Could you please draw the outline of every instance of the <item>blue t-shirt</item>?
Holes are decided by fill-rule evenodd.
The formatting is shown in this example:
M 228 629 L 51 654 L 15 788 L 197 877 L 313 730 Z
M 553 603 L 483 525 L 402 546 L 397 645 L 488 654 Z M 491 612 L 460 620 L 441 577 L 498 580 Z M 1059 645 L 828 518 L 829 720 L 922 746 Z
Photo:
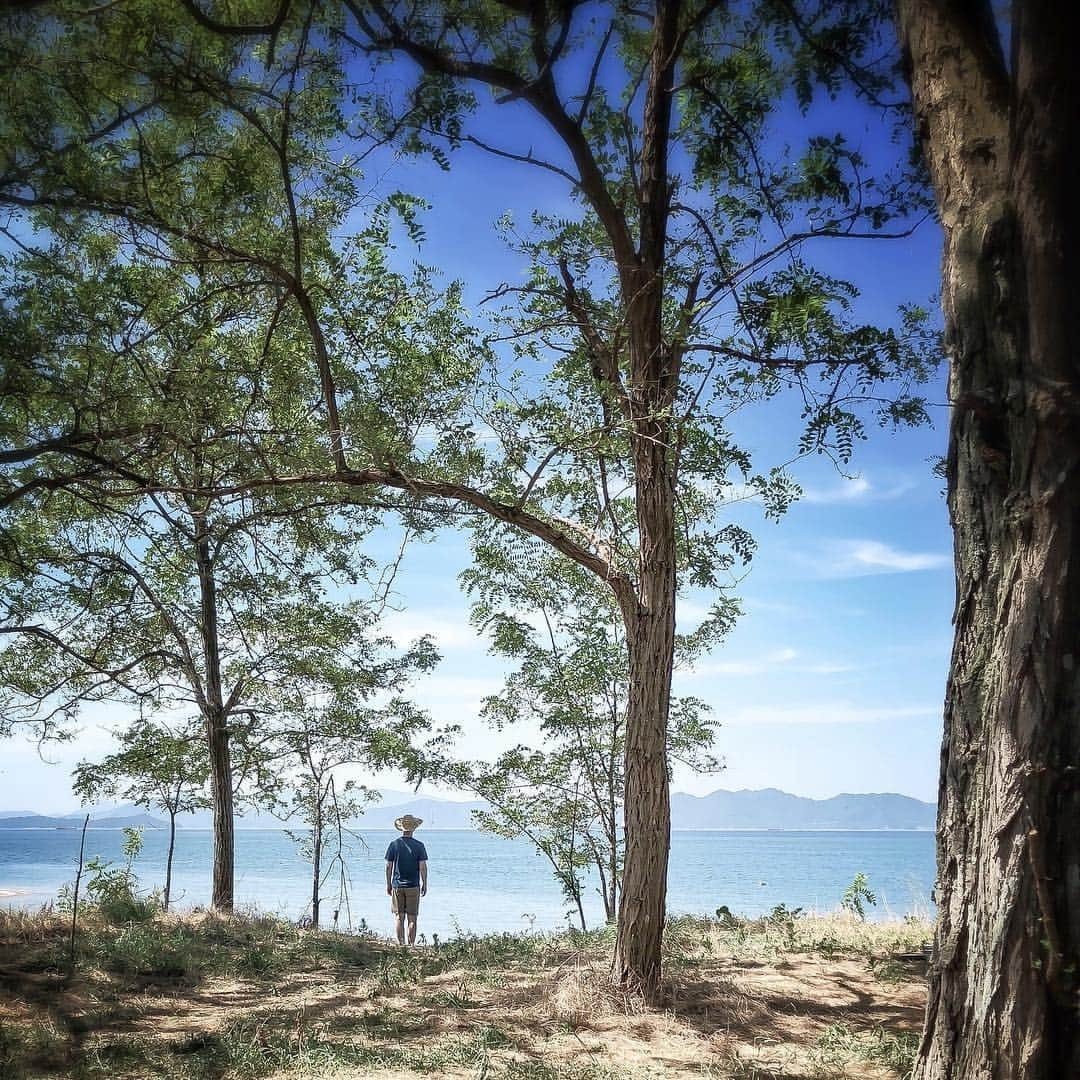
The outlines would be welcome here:
M 387 849 L 385 858 L 388 863 L 393 863 L 392 888 L 415 888 L 420 886 L 419 863 L 427 861 L 428 857 L 424 844 L 414 838 L 402 836 L 391 842 Z

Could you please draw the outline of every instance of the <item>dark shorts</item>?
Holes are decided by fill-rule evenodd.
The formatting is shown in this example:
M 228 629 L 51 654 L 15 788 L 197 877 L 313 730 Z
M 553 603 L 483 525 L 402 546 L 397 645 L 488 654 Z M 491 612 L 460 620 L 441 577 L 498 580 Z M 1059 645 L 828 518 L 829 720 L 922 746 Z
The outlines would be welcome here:
M 392 912 L 398 915 L 406 915 L 414 917 L 418 914 L 420 887 L 405 887 L 403 888 L 393 888 L 391 898 L 391 906 Z

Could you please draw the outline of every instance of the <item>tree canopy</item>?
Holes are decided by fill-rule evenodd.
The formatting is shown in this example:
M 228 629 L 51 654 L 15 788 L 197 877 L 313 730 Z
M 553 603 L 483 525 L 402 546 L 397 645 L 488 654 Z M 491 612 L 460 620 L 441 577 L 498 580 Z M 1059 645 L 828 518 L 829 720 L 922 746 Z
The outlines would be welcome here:
M 667 758 L 676 594 L 690 584 L 716 587 L 724 570 L 751 553 L 751 538 L 721 513 L 724 489 L 749 484 L 779 513 L 794 490 L 775 462 L 757 466 L 732 435 L 733 413 L 792 388 L 806 404 L 793 452 L 827 451 L 847 460 L 871 410 L 888 423 L 923 420 L 923 402 L 914 388 L 937 359 L 922 310 L 908 306 L 886 327 L 860 320 L 854 286 L 813 266 L 813 241 L 909 235 L 926 206 L 920 174 L 903 163 L 891 174 L 872 166 L 838 133 L 805 128 L 791 146 L 776 137 L 785 108 L 808 109 L 857 69 L 866 94 L 882 93 L 896 73 L 896 55 L 874 56 L 882 42 L 876 7 L 861 16 L 784 4 L 660 3 L 648 9 L 457 2 L 417 8 L 381 3 L 251 5 L 239 10 L 130 1 L 99 8 L 9 14 L 7 70 L 25 73 L 13 95 L 0 200 L 60 236 L 87 218 L 123 235 L 123 264 L 139 261 L 214 282 L 260 315 L 258 340 L 318 384 L 318 414 L 325 428 L 296 472 L 269 458 L 220 487 L 199 478 L 187 494 L 218 499 L 265 489 L 324 490 L 508 526 L 541 540 L 611 589 L 626 633 L 626 880 L 613 975 L 622 986 L 658 987 L 668 827 Z M 477 324 L 461 310 L 461 292 L 420 269 L 404 277 L 387 259 L 396 220 L 419 239 L 417 201 L 400 191 L 362 197 L 363 162 L 383 146 L 451 165 L 458 149 L 480 149 L 562 178 L 576 209 L 565 216 L 538 213 L 514 241 L 530 263 L 525 276 L 492 289 L 492 319 Z M 33 441 L 21 434 L 11 499 L 72 484 L 84 436 L 70 412 L 42 416 Z M 94 481 L 158 492 L 170 489 L 158 476 L 125 477 L 126 427 L 98 432 Z M 494 109 L 516 117 L 494 137 L 480 123 Z M 152 421 L 141 420 L 133 438 L 152 436 Z M 538 132 L 552 152 L 531 149 Z

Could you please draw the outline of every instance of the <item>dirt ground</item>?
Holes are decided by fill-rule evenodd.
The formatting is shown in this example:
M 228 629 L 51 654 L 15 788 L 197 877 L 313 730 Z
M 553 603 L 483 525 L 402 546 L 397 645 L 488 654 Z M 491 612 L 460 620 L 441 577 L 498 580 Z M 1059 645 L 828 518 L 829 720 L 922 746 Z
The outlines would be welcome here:
M 9 1077 L 378 1077 L 391 1080 L 422 1077 L 599 1080 L 630 1078 L 903 1078 L 921 1026 L 925 995 L 922 964 L 909 948 L 920 932 L 893 933 L 838 923 L 823 930 L 744 923 L 738 933 L 701 920 L 677 932 L 663 1002 L 650 1008 L 607 987 L 603 937 L 524 942 L 511 938 L 405 951 L 373 940 L 321 947 L 323 936 L 283 929 L 250 934 L 216 923 L 213 959 L 192 960 L 200 946 L 197 929 L 157 927 L 162 936 L 186 934 L 173 959 L 156 954 L 117 972 L 134 938 L 124 939 L 124 930 L 100 929 L 93 948 L 99 968 L 87 956 L 73 974 L 59 963 L 63 935 L 58 927 L 35 942 L 10 932 L 0 938 L 0 1076 Z

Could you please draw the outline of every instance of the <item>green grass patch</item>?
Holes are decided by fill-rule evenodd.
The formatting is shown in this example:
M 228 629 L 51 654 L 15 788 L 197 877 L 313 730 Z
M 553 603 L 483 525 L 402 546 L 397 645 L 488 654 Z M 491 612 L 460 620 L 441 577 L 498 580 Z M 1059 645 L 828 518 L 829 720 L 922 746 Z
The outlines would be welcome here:
M 818 1071 L 823 1076 L 843 1075 L 843 1065 L 853 1061 L 863 1061 L 881 1064 L 891 1069 L 900 1080 L 908 1080 L 912 1073 L 919 1044 L 919 1035 L 909 1032 L 890 1032 L 878 1026 L 869 1032 L 858 1032 L 842 1022 L 828 1026 L 817 1041 L 813 1058 Z
M 243 915 L 227 918 L 201 913 L 116 923 L 92 912 L 79 923 L 74 970 L 68 963 L 68 923 L 57 914 L 0 913 L 0 947 L 4 948 L 7 997 L 37 1010 L 32 1022 L 0 1023 L 0 1077 L 12 1080 L 64 1076 L 76 1080 L 253 1080 L 276 1073 L 317 1077 L 374 1075 L 388 1068 L 432 1077 L 454 1069 L 502 1080 L 633 1080 L 663 1073 L 620 1070 L 601 1054 L 545 1060 L 544 1040 L 578 1030 L 571 1022 L 557 1024 L 532 1037 L 507 1014 L 486 1011 L 499 989 L 581 969 L 600 983 L 615 939 L 610 926 L 588 933 L 463 935 L 422 949 L 403 950 L 365 936 L 306 930 L 272 917 Z M 670 919 L 664 945 L 664 967 L 675 984 L 684 972 L 692 983 L 714 980 L 720 961 L 788 967 L 798 955 L 863 958 L 883 983 L 911 977 L 890 955 L 917 951 L 931 930 L 924 922 L 877 924 L 846 917 L 814 917 L 782 906 L 763 919 L 744 919 L 723 910 L 716 918 L 680 916 Z M 821 1077 L 843 1075 L 845 1062 L 873 1061 L 907 1077 L 917 1044 L 916 1036 L 879 1029 L 866 1033 L 835 1024 L 806 1049 Z M 219 978 L 258 1003 L 258 1012 L 200 1031 L 194 1018 L 189 1033 L 166 1036 L 139 1022 L 148 1001 L 183 1014 L 189 999 L 211 1005 Z M 734 1074 L 702 1062 L 701 1077 L 751 1075 L 752 1062 Z M 348 994 L 348 1007 L 321 1005 L 340 990 Z M 405 995 L 416 1008 L 407 1011 L 385 1000 Z M 431 1017 L 457 1016 L 440 1035 Z M 310 1010 L 302 1003 L 308 987 L 318 988 Z

